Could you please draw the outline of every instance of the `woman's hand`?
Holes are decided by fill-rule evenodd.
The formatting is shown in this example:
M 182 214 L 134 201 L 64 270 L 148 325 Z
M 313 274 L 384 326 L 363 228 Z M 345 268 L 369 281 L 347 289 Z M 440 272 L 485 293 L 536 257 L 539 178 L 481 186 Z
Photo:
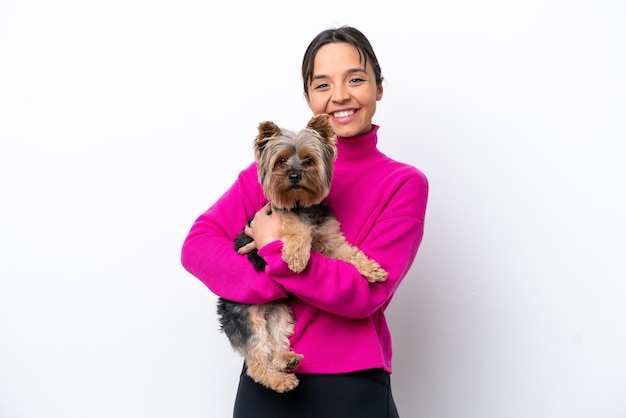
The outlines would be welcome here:
M 259 250 L 264 246 L 274 241 L 282 239 L 282 220 L 280 216 L 272 213 L 271 204 L 269 203 L 256 213 L 253 219 L 245 229 L 245 233 L 253 239 L 256 249 Z M 244 250 L 239 252 L 244 254 Z M 245 252 L 249 252 L 249 248 Z

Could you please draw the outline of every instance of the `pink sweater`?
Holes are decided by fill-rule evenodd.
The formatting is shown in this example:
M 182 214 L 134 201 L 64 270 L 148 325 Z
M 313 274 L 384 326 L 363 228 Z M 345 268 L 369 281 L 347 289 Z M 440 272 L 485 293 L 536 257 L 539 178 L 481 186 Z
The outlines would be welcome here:
M 258 253 L 268 262 L 265 272 L 256 272 L 247 257 L 238 255 L 233 248 L 234 237 L 240 232 L 248 219 L 267 202 L 258 181 L 256 164 L 252 164 L 241 172 L 237 180 L 223 196 L 195 221 L 182 247 L 182 265 L 218 296 L 239 302 L 256 304 L 289 297 L 296 321 L 295 333 L 291 339 L 293 349 L 305 356 L 297 373 L 342 373 L 372 368 L 381 368 L 392 373 L 392 343 L 384 312 L 413 262 L 422 238 L 428 191 L 427 179 L 418 169 L 390 159 L 377 149 L 377 125 L 369 133 L 355 138 L 338 138 L 338 153 L 330 193 L 327 200 L 338 219 L 348 240 L 390 273 L 387 282 L 371 284 L 352 266 L 342 261 L 326 258 L 320 253 L 313 253 L 306 270 L 298 274 L 291 272 L 281 257 L 282 242 L 278 241 L 266 245 Z

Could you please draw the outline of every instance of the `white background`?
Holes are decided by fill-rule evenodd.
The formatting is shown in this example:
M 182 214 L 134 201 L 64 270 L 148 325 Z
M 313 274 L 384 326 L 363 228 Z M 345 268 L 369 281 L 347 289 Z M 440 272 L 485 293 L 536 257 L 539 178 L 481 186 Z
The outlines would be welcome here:
M 292 130 L 303 126 L 311 115 L 303 98 L 299 72 L 303 51 L 316 33 L 331 26 L 350 24 L 362 29 L 372 41 L 383 69 L 385 93 L 377 114 L 381 149 L 390 156 L 417 166 L 429 176 L 431 188 L 424 241 L 416 261 L 388 312 L 395 345 L 393 385 L 398 406 L 403 418 L 623 418 L 626 414 L 626 265 L 625 226 L 626 4 L 618 0 L 439 1 L 435 2 L 212 2 L 196 0 L 138 0 L 72 1 L 0 0 L 0 417 L 5 418 L 196 418 L 230 416 L 241 361 L 218 331 L 214 295 L 179 265 L 180 246 L 193 220 L 220 196 L 252 158 L 251 144 L 259 122 L 268 119 Z

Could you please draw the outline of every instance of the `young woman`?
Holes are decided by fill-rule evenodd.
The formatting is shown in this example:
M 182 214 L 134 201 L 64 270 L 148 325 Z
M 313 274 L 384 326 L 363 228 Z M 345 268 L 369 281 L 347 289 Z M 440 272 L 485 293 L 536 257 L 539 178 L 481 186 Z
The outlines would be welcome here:
M 232 187 L 194 223 L 182 248 L 182 263 L 187 270 L 202 281 L 218 296 L 243 303 L 257 304 L 288 297 L 296 320 L 295 332 L 291 340 L 293 350 L 305 356 L 296 372 L 301 383 L 292 391 L 281 394 L 262 387 L 242 372 L 234 408 L 234 418 L 292 417 L 305 418 L 392 418 L 398 416 L 391 389 L 392 355 L 391 337 L 385 318 L 385 310 L 413 262 L 422 238 L 428 191 L 427 179 L 418 169 L 385 156 L 377 147 L 379 127 L 371 122 L 383 93 L 381 69 L 368 39 L 357 29 L 345 26 L 320 32 L 306 49 L 302 66 L 304 95 L 313 114 L 327 114 L 338 139 L 338 152 L 328 202 L 341 224 L 348 241 L 382 266 L 389 274 L 386 282 L 371 284 L 359 274 L 355 267 L 344 262 L 324 257 L 321 253 L 312 253 L 307 269 L 300 273 L 290 273 L 281 257 L 281 218 L 271 215 L 259 184 L 254 163 L 242 171 Z M 233 240 L 252 215 L 256 215 L 246 231 L 267 263 L 265 272 L 257 273 L 245 256 L 238 255 L 233 248 Z

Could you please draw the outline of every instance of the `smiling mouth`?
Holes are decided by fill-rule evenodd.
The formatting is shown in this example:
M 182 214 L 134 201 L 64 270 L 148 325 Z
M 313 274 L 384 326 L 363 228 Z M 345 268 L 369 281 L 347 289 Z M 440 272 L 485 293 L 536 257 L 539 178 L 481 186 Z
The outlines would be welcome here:
M 340 111 L 332 113 L 330 115 L 336 118 L 341 118 L 350 116 L 356 113 L 356 110 L 347 110 L 345 111 Z

